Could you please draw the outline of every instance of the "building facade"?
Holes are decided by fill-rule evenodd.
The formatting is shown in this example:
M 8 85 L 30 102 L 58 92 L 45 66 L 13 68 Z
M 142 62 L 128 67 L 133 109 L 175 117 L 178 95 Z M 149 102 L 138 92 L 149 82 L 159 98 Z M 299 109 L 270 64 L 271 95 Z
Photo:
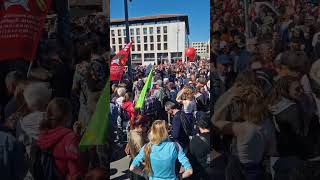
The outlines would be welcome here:
M 201 59 L 208 59 L 209 57 L 209 43 L 207 42 L 192 42 L 192 47 L 196 49 L 197 55 L 200 56 Z
M 131 52 L 131 56 L 132 64 L 141 65 L 145 65 L 158 63 L 172 63 L 177 60 L 185 60 L 185 54 L 184 56 L 185 49 L 188 45 L 188 37 L 189 33 L 188 16 L 180 15 L 158 15 L 156 16 L 148 16 L 129 19 L 129 32 L 131 41 L 133 42 Z M 118 52 L 126 45 L 126 35 L 125 22 L 123 19 L 115 20 L 111 20 L 110 37 L 110 44 L 113 51 Z

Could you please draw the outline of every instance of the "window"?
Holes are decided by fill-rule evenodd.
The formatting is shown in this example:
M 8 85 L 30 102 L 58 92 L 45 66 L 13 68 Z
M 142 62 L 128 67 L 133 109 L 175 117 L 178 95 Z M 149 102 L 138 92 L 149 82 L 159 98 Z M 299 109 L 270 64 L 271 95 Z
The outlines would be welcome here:
M 143 28 L 143 34 L 146 35 L 147 33 L 147 28 Z
M 115 44 L 115 38 L 112 38 L 112 44 Z
M 153 53 L 145 53 L 144 56 L 144 61 L 155 61 L 155 54 Z
M 167 43 L 164 43 L 164 50 L 167 50 Z
M 159 27 L 157 27 L 157 34 L 160 34 L 161 32 L 161 28 Z
M 137 28 L 136 30 L 136 34 L 139 35 L 140 35 L 140 28 Z
M 118 36 L 121 36 L 121 29 L 119 29 L 118 32 Z
M 119 46 L 119 52 L 122 48 L 122 45 Z
M 161 50 L 161 44 L 159 42 L 157 45 L 157 50 Z
M 144 36 L 144 41 L 146 44 L 147 40 L 147 36 Z
M 118 44 L 122 44 L 122 38 L 118 38 Z
M 157 35 L 157 42 L 160 42 L 161 40 L 161 35 Z
M 135 61 L 141 61 L 142 56 L 140 55 L 142 54 L 132 54 L 132 60 Z
M 150 50 L 153 51 L 154 49 L 154 44 L 150 44 Z
M 132 51 L 135 51 L 135 45 L 132 45 Z
M 139 43 L 137 46 L 137 51 L 141 51 L 141 45 Z
M 123 35 L 126 36 L 126 29 L 123 29 Z
M 154 37 L 152 36 L 150 36 L 150 42 L 154 42 Z
M 134 42 L 134 37 L 129 38 L 131 39 L 131 42 Z
M 141 41 L 140 36 L 137 36 L 137 43 L 141 43 Z
M 164 42 L 167 42 L 167 35 L 164 35 Z
M 149 34 L 153 34 L 153 27 L 150 27 L 149 30 Z
M 115 51 L 116 51 L 116 46 L 112 46 L 112 50 Z
M 115 35 L 115 34 L 114 30 L 111 30 L 111 36 L 114 37 Z
M 134 36 L 134 29 L 130 29 L 130 32 L 131 36 Z
M 144 50 L 147 51 L 148 51 L 148 44 L 144 44 Z
M 163 32 L 166 33 L 167 33 L 167 26 L 164 26 L 163 28 Z

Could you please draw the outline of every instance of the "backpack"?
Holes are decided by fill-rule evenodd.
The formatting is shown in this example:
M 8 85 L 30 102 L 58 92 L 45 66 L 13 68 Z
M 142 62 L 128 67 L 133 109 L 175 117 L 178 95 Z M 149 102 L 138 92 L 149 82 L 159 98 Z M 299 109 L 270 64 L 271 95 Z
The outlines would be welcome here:
M 88 67 L 87 71 L 86 80 L 89 91 L 94 92 L 101 91 L 104 87 L 106 83 L 107 77 L 107 69 L 105 61 L 101 58 L 100 59 L 96 59 L 92 60 L 91 61 Z
M 213 149 L 210 143 L 209 141 L 208 143 L 208 140 L 202 136 L 198 134 L 196 135 L 205 143 L 209 146 L 210 150 L 210 151 L 207 155 L 207 165 L 208 167 L 213 166 L 213 161 L 218 154 L 219 156 L 219 153 Z
M 183 126 L 184 132 L 185 132 L 187 136 L 191 136 L 192 134 L 192 132 L 193 128 L 191 124 L 187 118 L 186 113 L 182 111 L 181 112 L 180 117 L 182 128 Z
M 49 149 L 45 150 L 39 149 L 41 148 L 37 146 L 35 161 L 32 168 L 33 168 L 33 173 L 34 180 L 45 180 L 43 179 L 50 180 L 63 180 L 63 178 L 59 174 L 55 166 L 55 164 L 52 150 Z
M 120 117 L 122 121 L 129 121 L 130 120 L 128 112 L 126 111 L 127 110 L 121 107 L 120 108 Z

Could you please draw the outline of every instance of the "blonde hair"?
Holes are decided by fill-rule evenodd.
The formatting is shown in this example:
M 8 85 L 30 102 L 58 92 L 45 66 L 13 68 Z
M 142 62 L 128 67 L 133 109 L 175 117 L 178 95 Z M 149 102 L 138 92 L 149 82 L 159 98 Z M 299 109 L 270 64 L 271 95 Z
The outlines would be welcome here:
M 167 139 L 168 139 L 168 134 L 167 125 L 165 121 L 163 120 L 157 120 L 152 124 L 150 132 L 148 136 L 150 143 L 147 144 L 144 150 L 145 156 L 145 167 L 144 169 L 148 176 L 151 176 L 152 172 L 152 169 L 150 159 L 151 147 L 153 144 L 157 145 L 161 143 L 163 141 Z

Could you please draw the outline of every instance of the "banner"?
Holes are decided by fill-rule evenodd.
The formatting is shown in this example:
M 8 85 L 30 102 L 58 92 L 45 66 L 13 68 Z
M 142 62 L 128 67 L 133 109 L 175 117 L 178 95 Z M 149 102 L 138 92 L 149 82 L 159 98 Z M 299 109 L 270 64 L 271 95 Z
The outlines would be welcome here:
M 80 150 L 84 150 L 91 146 L 99 145 L 103 145 L 107 143 L 106 142 L 108 131 L 109 110 L 110 88 L 110 83 L 108 82 L 105 87 L 98 101 L 96 106 L 96 110 L 91 118 L 82 138 L 79 145 L 80 149 Z
M 148 76 L 144 86 L 140 94 L 135 106 L 135 109 L 141 109 L 143 107 L 145 99 L 145 97 L 148 91 L 152 86 L 152 80 L 153 78 L 152 73 L 152 69 L 151 69 Z
M 130 42 L 121 50 L 116 54 L 111 61 L 110 72 L 110 80 L 121 80 L 123 73 L 125 68 L 132 44 L 132 42 Z
M 15 59 L 21 59 L 25 60 L 30 61 L 34 60 L 38 45 L 44 25 L 47 13 L 49 8 L 51 4 L 51 0 L 9 0 L 0 0 L 0 61 Z

